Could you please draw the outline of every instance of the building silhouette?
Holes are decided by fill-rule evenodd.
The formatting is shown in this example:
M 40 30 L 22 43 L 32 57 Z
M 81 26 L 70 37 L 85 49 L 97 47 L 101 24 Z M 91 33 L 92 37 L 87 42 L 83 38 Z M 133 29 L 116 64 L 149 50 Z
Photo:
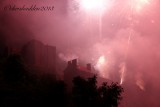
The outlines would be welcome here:
M 29 42 L 25 45 L 23 47 L 21 51 L 22 56 L 27 64 L 32 67 L 35 67 L 43 69 L 50 71 L 50 70 L 55 71 L 56 71 L 56 47 L 47 45 L 45 45 L 41 42 L 36 40 L 33 40 Z
M 91 64 L 86 64 L 86 67 L 83 67 L 79 65 L 78 66 L 77 59 L 72 59 L 74 60 L 68 61 L 68 64 L 65 70 L 64 71 L 64 80 L 66 83 L 69 89 L 68 90 L 70 91 L 73 85 L 72 81 L 74 77 L 80 76 L 81 77 L 86 79 L 95 76 L 93 75 L 97 75 L 97 85 L 99 86 L 104 82 L 112 83 L 110 82 L 112 81 L 105 78 L 99 76 L 95 70 L 93 70 Z

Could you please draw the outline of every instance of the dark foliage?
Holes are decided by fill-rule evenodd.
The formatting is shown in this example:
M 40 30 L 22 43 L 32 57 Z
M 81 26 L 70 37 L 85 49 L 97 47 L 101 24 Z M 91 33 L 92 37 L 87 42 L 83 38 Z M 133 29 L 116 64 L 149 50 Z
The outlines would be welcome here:
M 122 98 L 121 93 L 123 92 L 123 88 L 117 83 L 113 83 L 110 85 L 106 84 L 108 83 L 103 83 L 102 86 L 98 87 L 97 87 L 96 83 L 98 82 L 96 81 L 97 77 L 95 76 L 92 77 L 87 80 L 83 79 L 85 78 L 79 77 L 74 78 L 73 83 L 74 83 L 73 90 L 73 98 L 76 106 L 79 107 L 87 106 L 96 107 L 118 107 L 119 102 Z
M 86 79 L 85 79 L 81 77 L 75 77 L 73 80 L 73 88 L 72 93 L 67 92 L 66 86 L 64 81 L 57 80 L 54 76 L 48 74 L 38 75 L 34 75 L 36 74 L 32 73 L 32 70 L 27 67 L 26 66 L 22 59 L 20 55 L 10 55 L 9 57 L 0 61 L 0 106 L 3 107 L 26 107 L 33 106 L 56 107 L 54 106 L 61 107 L 67 107 L 65 106 L 72 107 L 70 106 L 77 107 L 87 107 L 85 106 L 92 107 L 117 107 L 119 103 L 120 100 L 122 99 L 121 94 L 123 92 L 123 88 L 116 83 L 111 83 L 113 84 L 109 85 L 107 83 L 103 83 L 101 87 L 97 87 L 97 76 L 94 76 L 90 78 Z
M 0 77 L 1 81 L 0 88 L 0 98 L 1 104 L 0 102 L 1 107 L 15 107 L 19 106 L 23 107 L 36 106 L 46 106 L 48 107 L 57 105 L 58 106 L 64 107 L 66 94 L 66 87 L 63 81 L 55 80 L 57 79 L 53 78 L 55 76 L 45 74 L 42 76 L 37 75 L 33 75 L 26 66 L 22 59 L 20 55 L 12 55 L 2 62 L 1 60 L 1 65 L 0 70 L 2 75 Z
M 25 80 L 23 79 L 27 77 L 24 76 L 27 76 L 27 73 L 24 65 L 22 64 L 24 64 L 20 56 L 18 55 L 13 55 L 9 56 L 4 64 L 4 73 L 3 71 L 4 75 L 4 79 L 5 78 L 7 82 L 13 82 L 11 83 L 21 81 Z
M 111 83 L 111 85 L 106 84 L 108 83 L 103 83 L 101 87 L 100 86 L 98 90 L 99 92 L 101 103 L 99 104 L 103 107 L 118 107 L 119 101 L 122 100 L 121 92 L 122 93 L 123 92 L 123 88 L 119 85 L 117 84 L 119 83 Z
M 88 78 L 88 80 L 83 79 L 82 77 L 78 77 L 74 78 L 73 83 L 74 83 L 73 90 L 73 99 L 75 103 L 76 106 L 79 107 L 86 106 L 90 106 L 95 107 L 97 103 L 97 101 L 98 93 L 96 84 L 97 80 L 96 82 L 96 76 L 92 77 L 94 78 Z

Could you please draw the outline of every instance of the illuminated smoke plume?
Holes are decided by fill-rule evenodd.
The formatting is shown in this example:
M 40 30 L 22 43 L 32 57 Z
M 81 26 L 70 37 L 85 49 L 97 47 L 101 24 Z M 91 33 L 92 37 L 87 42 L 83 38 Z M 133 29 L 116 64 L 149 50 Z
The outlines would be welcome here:
M 109 75 L 107 73 L 108 69 L 107 71 L 107 62 L 106 57 L 102 55 L 103 56 L 100 56 L 98 60 L 96 65 L 95 66 L 95 70 L 96 68 L 99 72 L 100 76 L 107 78 L 109 78 Z

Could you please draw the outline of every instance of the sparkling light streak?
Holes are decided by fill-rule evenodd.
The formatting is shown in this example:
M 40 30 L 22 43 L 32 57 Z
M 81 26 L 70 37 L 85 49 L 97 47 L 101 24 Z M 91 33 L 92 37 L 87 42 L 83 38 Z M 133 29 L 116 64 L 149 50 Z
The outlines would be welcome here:
M 120 72 L 119 70 L 120 74 L 120 84 L 123 84 L 125 76 L 126 71 L 126 67 L 125 63 L 122 63 L 120 66 Z
M 134 30 L 134 24 L 136 24 L 137 19 L 134 17 L 139 14 L 143 14 L 148 5 L 150 5 L 152 0 L 125 0 L 127 1 L 123 4 L 122 8 L 118 9 L 117 13 L 114 12 L 110 14 L 114 14 L 112 16 L 117 15 L 115 14 L 119 15 L 119 21 L 117 25 L 118 27 L 122 25 L 125 18 L 128 19 L 129 22 L 127 26 L 131 29 L 127 35 L 128 35 L 128 39 L 126 39 L 126 43 L 125 48 L 124 46 L 125 52 L 123 57 L 123 61 L 120 63 L 123 63 L 118 71 L 120 72 L 120 84 L 123 84 L 124 80 L 125 82 L 125 77 L 127 70 L 127 62 L 128 55 L 132 41 L 132 37 L 134 36 L 132 29 Z M 89 32 L 91 36 L 92 34 L 93 36 L 94 32 L 92 28 L 94 26 L 98 26 L 97 29 L 98 32 L 96 32 L 99 37 L 100 41 L 102 41 L 104 34 L 103 32 L 105 28 L 103 28 L 104 23 L 103 25 L 104 17 L 103 19 L 104 12 L 108 12 L 105 10 L 108 10 L 111 6 L 115 6 L 111 3 L 114 2 L 114 0 L 74 0 L 77 3 L 75 3 L 78 8 L 77 10 L 84 14 L 81 15 L 85 22 L 87 26 L 84 26 L 89 28 Z M 110 59 L 106 61 L 105 56 L 101 55 L 103 56 L 100 56 L 95 66 L 99 72 L 101 76 L 106 77 L 107 77 L 108 72 L 109 70 L 108 69 L 110 66 Z M 110 21 L 109 19 L 108 21 Z M 88 20 L 85 20 L 86 19 Z M 116 27 L 116 24 L 115 25 Z
M 133 28 L 134 24 L 134 19 L 133 18 L 135 17 L 132 17 L 138 13 L 141 12 L 142 8 L 144 8 L 145 5 L 149 5 L 150 4 L 149 0 L 129 0 L 130 5 L 130 9 L 129 10 L 131 11 L 128 11 L 129 15 L 131 19 L 131 22 L 129 28 L 130 26 L 132 30 Z M 128 36 L 128 42 L 126 48 L 126 50 L 124 58 L 124 62 L 127 62 L 126 61 L 128 56 L 128 52 L 130 47 L 131 38 L 133 35 L 133 31 L 131 30 L 129 31 L 130 33 Z M 120 84 L 123 84 L 126 71 L 126 67 L 125 63 L 121 66 L 120 72 L 121 76 L 120 75 L 121 80 L 120 78 Z M 136 11 L 136 14 L 135 13 Z M 142 90 L 142 87 L 141 88 Z

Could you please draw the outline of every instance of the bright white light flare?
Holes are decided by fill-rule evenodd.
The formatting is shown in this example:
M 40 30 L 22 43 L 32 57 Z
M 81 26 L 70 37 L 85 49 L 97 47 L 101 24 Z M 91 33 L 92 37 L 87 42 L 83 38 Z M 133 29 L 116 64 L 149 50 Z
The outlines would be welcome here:
M 82 9 L 83 10 L 87 12 L 93 12 L 93 13 L 97 12 L 102 13 L 106 8 L 109 3 L 107 1 L 109 0 L 80 0 L 80 5 Z
M 105 57 L 103 56 L 101 56 L 98 61 L 98 65 L 99 64 L 101 65 L 105 63 Z
M 99 58 L 95 67 L 98 71 L 99 69 L 100 75 L 100 76 L 104 77 L 105 75 L 104 68 L 106 68 L 106 60 L 105 56 L 100 56 L 100 58 Z
M 83 8 L 88 9 L 86 10 L 91 10 L 100 9 L 104 8 L 104 0 L 82 0 L 81 4 Z

